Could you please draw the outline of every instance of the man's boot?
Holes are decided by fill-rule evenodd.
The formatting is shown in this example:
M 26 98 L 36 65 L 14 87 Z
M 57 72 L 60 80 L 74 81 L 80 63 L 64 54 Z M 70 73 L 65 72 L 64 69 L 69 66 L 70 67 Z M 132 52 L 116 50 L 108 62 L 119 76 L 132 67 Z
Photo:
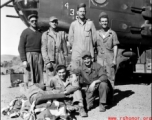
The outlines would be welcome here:
M 105 112 L 106 110 L 105 106 L 102 104 L 100 104 L 99 107 L 99 111 L 101 112 Z
M 82 117 L 87 117 L 88 116 L 85 110 L 84 111 L 84 107 L 80 106 L 79 109 L 79 115 Z

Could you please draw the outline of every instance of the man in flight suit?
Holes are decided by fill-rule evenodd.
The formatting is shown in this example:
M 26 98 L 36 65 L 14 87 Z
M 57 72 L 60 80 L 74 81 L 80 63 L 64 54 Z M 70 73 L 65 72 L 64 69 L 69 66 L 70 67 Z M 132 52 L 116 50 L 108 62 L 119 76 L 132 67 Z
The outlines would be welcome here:
M 81 54 L 83 50 L 91 51 L 90 52 L 93 59 L 94 57 L 94 50 L 95 36 L 96 30 L 93 22 L 90 20 L 86 18 L 86 5 L 83 3 L 82 3 L 77 6 L 77 14 L 78 16 L 77 20 L 73 21 L 71 24 L 69 31 L 68 39 L 70 43 L 72 46 L 72 64 L 81 65 Z
M 97 31 L 97 53 L 98 51 L 97 59 L 97 63 L 98 63 L 106 68 L 107 76 L 108 74 L 108 79 L 110 80 L 111 84 L 113 87 L 114 88 L 115 75 L 116 69 L 116 61 L 118 49 L 118 46 L 119 42 L 116 34 L 113 30 L 109 28 L 108 23 L 109 23 L 109 19 L 108 15 L 104 12 L 102 12 L 99 16 L 99 23 L 101 27 L 101 29 Z

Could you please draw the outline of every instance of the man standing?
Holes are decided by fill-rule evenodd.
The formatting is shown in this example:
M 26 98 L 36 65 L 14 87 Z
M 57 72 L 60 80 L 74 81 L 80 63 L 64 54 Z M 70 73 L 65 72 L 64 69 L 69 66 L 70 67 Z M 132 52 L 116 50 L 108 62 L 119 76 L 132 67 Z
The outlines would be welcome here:
M 81 92 L 79 89 L 80 89 L 79 85 L 79 81 L 76 71 L 72 71 L 70 75 L 68 75 L 66 70 L 66 66 L 62 65 L 58 65 L 56 69 L 56 75 L 47 81 L 46 85 L 46 89 L 49 90 L 53 91 L 56 94 L 60 94 L 58 93 L 62 94 L 63 93 L 68 96 L 73 98 L 72 105 L 77 105 L 78 103 L 78 108 L 80 116 L 85 117 L 87 117 L 87 114 L 84 109 L 82 93 Z
M 42 46 L 41 50 L 42 54 L 46 69 L 47 77 L 51 77 L 53 76 L 53 72 L 56 65 L 60 64 L 64 64 L 65 66 L 66 62 L 66 59 L 68 54 L 66 40 L 66 35 L 64 31 L 58 31 L 57 27 L 58 25 L 58 20 L 55 16 L 51 16 L 53 17 L 50 17 L 49 22 L 50 27 L 48 31 L 44 32 L 42 36 Z
M 99 16 L 99 24 L 101 25 L 101 29 L 97 31 L 97 48 L 98 52 L 97 59 L 97 63 L 98 63 L 106 68 L 107 76 L 108 74 L 108 79 L 110 80 L 111 84 L 113 87 L 114 88 L 115 75 L 116 67 L 116 60 L 117 56 L 118 46 L 117 46 L 119 43 L 117 36 L 115 32 L 109 28 L 108 23 L 109 23 L 109 19 L 108 15 L 104 12 L 102 12 Z
M 28 16 L 29 24 L 30 26 L 23 31 L 20 37 L 20 40 L 18 48 L 20 56 L 21 59 L 25 68 L 25 73 L 24 82 L 27 83 L 31 80 L 33 84 L 34 83 L 42 83 L 43 85 L 43 62 L 41 52 L 41 37 L 42 33 L 39 30 L 37 26 L 37 22 L 38 16 L 36 14 L 32 14 Z
M 80 74 L 82 79 L 80 81 L 81 86 L 82 84 L 82 88 L 85 88 L 86 98 L 87 105 L 87 109 L 89 110 L 93 107 L 95 98 L 98 96 L 99 96 L 99 111 L 102 112 L 106 111 L 105 105 L 109 105 L 111 101 L 112 91 L 112 87 L 107 78 L 108 78 L 105 72 L 103 67 L 99 64 L 95 62 L 92 62 L 92 60 L 91 53 L 88 51 L 83 51 L 82 53 L 82 57 L 83 61 L 82 66 L 80 68 Z
M 78 19 L 73 22 L 72 22 L 69 30 L 69 34 L 68 38 L 70 43 L 72 46 L 72 63 L 77 65 L 81 65 L 81 54 L 83 50 L 91 51 L 90 52 L 93 59 L 94 57 L 94 50 L 95 36 L 96 30 L 93 22 L 90 20 L 86 18 L 86 5 L 83 3 L 81 3 L 81 4 L 77 6 L 77 11 Z

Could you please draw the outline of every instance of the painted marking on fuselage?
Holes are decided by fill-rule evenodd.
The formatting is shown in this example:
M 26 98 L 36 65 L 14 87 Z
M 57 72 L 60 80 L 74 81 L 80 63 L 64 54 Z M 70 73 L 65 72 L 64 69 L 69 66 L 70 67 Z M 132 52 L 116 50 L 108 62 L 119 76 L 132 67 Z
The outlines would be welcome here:
M 90 1 L 94 4 L 93 5 L 101 7 L 103 7 L 107 6 L 109 2 L 106 0 L 92 0 Z
M 66 2 L 64 6 L 68 9 L 69 9 L 69 3 L 67 1 L 67 4 Z
M 67 10 L 69 10 L 69 14 L 70 16 L 74 16 L 75 15 L 75 9 L 74 8 L 70 8 L 70 6 L 69 3 L 67 2 L 64 5 Z M 69 8 L 70 8 L 70 9 Z

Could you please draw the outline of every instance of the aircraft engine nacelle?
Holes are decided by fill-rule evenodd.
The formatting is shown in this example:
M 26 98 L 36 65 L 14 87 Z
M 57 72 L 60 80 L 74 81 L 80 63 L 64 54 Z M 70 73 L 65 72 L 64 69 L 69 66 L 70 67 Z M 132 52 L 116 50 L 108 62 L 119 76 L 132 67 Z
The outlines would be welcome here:
M 128 51 L 126 50 L 122 52 L 122 55 L 125 57 L 132 57 L 136 55 L 136 53 L 132 51 Z

